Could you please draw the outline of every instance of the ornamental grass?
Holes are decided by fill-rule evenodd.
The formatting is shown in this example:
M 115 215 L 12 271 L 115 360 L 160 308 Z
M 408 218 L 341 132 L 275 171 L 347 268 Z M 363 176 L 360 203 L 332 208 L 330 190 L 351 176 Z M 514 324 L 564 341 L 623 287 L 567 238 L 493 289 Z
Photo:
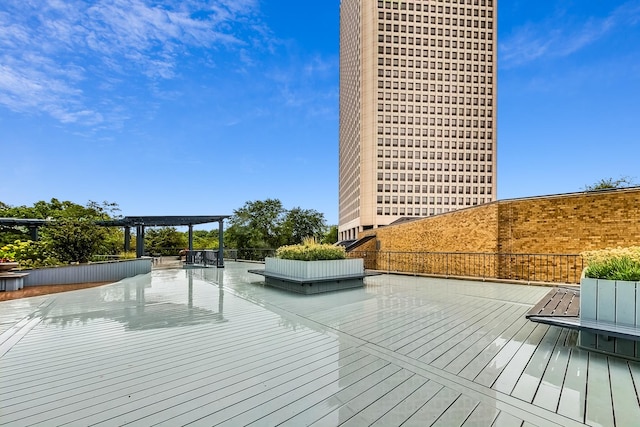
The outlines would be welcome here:
M 318 243 L 315 239 L 304 239 L 302 244 L 282 246 L 276 250 L 276 258 L 305 261 L 334 260 L 346 259 L 346 253 L 344 247 Z
M 640 281 L 640 245 L 634 247 L 609 249 L 583 252 L 582 255 L 588 265 L 585 272 L 585 277 L 598 279 L 602 279 L 624 281 Z

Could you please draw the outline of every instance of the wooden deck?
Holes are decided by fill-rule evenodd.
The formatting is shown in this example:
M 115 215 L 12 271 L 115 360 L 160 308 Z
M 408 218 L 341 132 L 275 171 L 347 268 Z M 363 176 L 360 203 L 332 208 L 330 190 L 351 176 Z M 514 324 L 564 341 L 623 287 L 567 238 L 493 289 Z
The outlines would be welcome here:
M 262 277 L 247 272 L 253 265 L 229 262 L 225 269 L 163 270 L 103 287 L 0 303 L 0 425 L 21 426 L 159 425 L 352 426 L 511 426 L 636 425 L 640 417 L 640 364 L 581 350 L 575 346 L 577 332 L 527 321 L 525 314 L 548 292 L 548 288 L 391 275 L 367 277 L 365 288 L 310 296 L 288 293 L 261 285 Z

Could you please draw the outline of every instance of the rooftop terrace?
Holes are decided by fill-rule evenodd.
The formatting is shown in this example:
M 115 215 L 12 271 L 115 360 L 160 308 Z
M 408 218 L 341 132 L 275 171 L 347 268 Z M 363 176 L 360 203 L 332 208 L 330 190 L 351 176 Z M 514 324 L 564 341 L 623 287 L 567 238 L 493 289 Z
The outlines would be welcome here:
M 577 349 L 575 332 L 526 321 L 524 314 L 548 292 L 548 288 L 391 275 L 367 277 L 365 288 L 310 296 L 294 294 L 262 286 L 262 277 L 246 272 L 256 265 L 229 262 L 226 269 L 160 270 L 107 286 L 0 303 L 0 425 L 24 426 L 33 425 L 139 425 L 210 425 L 425 426 L 463 426 L 636 425 L 640 417 L 640 364 Z

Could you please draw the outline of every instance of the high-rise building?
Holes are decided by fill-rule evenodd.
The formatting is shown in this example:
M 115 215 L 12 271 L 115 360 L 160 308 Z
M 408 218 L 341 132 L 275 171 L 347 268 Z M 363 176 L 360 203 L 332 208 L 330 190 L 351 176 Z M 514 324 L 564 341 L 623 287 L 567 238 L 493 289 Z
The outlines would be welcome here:
M 425 217 L 493 201 L 496 196 L 496 101 L 497 0 L 340 0 L 340 83 L 339 236 L 341 240 L 355 239 L 360 231 L 387 225 L 401 218 Z

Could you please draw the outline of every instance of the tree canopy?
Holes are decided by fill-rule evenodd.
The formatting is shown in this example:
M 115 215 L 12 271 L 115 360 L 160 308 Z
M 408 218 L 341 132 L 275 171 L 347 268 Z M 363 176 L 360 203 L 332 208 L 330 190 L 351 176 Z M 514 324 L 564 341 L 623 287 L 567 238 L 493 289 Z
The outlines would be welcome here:
M 638 185 L 638 184 L 634 182 L 632 178 L 625 176 L 615 179 L 611 178 L 602 179 L 595 183 L 590 185 L 586 185 L 584 188 L 585 191 L 595 191 L 607 189 L 625 188 L 632 187 Z
M 6 249 L 5 253 L 34 266 L 58 262 L 87 262 L 95 255 L 115 255 L 121 253 L 124 240 L 123 229 L 96 226 L 95 221 L 121 218 L 117 203 L 106 202 L 101 203 L 90 201 L 84 206 L 68 201 L 61 201 L 53 197 L 50 201 L 38 201 L 32 206 L 11 206 L 0 201 L 0 217 L 17 218 L 52 219 L 52 225 L 40 227 L 40 242 L 30 242 L 29 230 L 25 227 L 6 227 L 0 230 L 0 248 Z M 323 214 L 315 210 L 298 207 L 286 209 L 278 198 L 246 202 L 241 208 L 234 210 L 224 234 L 225 245 L 230 248 L 245 249 L 275 249 L 281 246 L 299 244 L 308 236 L 324 243 L 335 243 L 337 239 L 337 226 L 327 227 Z M 178 231 L 175 227 L 147 228 L 145 235 L 145 246 L 150 253 L 173 255 L 188 246 L 187 232 Z M 218 230 L 193 230 L 194 249 L 217 249 L 219 245 Z
M 150 228 L 145 231 L 145 247 L 151 254 L 170 255 L 175 255 L 181 250 L 187 247 L 188 243 L 187 238 L 184 233 L 179 232 L 175 227 L 160 227 L 156 228 Z
M 314 237 L 321 241 L 327 232 L 327 228 L 323 214 L 312 209 L 304 209 L 297 207 L 288 210 L 284 208 L 281 201 L 276 199 L 267 199 L 263 201 L 247 201 L 244 206 L 234 211 L 234 215 L 229 220 L 230 225 L 225 232 L 225 241 L 227 246 L 238 248 L 274 249 L 283 245 L 300 244 L 305 237 Z
M 116 203 L 90 201 L 84 206 L 68 201 L 61 201 L 53 197 L 49 202 L 39 201 L 32 206 L 11 206 L 0 202 L 0 217 L 14 218 L 49 219 L 56 221 L 49 225 L 41 228 L 40 233 L 41 245 L 32 245 L 31 248 L 47 247 L 48 252 L 47 259 L 51 258 L 51 253 L 59 262 L 88 262 L 94 254 L 111 254 L 118 253 L 122 244 L 123 236 L 122 231 L 117 229 L 107 229 L 97 226 L 94 221 L 99 220 L 113 219 L 118 217 L 119 208 Z M 31 237 L 28 230 L 23 227 L 13 227 L 0 233 L 0 245 L 17 245 L 16 241 L 23 242 L 29 241 Z M 12 250 L 18 248 L 11 246 Z

